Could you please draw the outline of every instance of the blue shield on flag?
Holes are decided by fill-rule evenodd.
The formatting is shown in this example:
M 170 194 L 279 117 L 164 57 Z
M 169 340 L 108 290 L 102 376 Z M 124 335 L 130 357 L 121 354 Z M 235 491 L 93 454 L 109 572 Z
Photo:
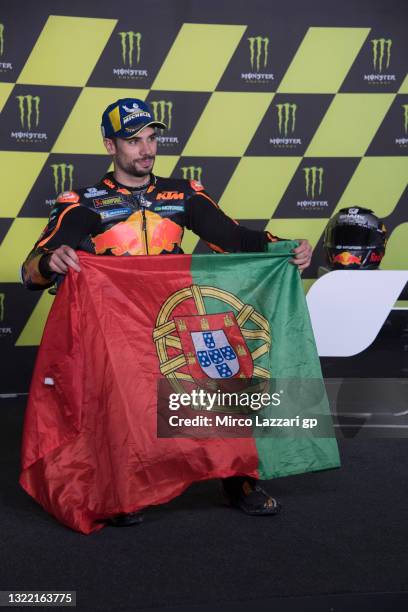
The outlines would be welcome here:
M 234 350 L 228 340 L 224 330 L 220 329 L 219 330 L 203 331 L 197 331 L 191 332 L 191 335 L 197 358 L 199 364 L 204 373 L 209 377 L 213 379 L 228 378 L 232 377 L 238 372 L 240 367 L 239 360 Z

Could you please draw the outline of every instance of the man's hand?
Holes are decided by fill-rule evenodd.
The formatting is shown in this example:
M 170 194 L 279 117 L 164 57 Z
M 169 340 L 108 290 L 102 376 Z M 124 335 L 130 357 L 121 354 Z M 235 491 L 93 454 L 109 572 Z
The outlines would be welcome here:
M 61 274 L 66 274 L 69 267 L 80 273 L 79 259 L 75 250 L 70 247 L 66 245 L 61 245 L 52 253 L 48 260 L 48 266 L 51 271 Z
M 302 271 L 310 265 L 312 254 L 313 249 L 308 240 L 302 239 L 298 239 L 297 242 L 299 242 L 299 246 L 293 249 L 294 257 L 290 262 L 298 266 L 299 271 Z

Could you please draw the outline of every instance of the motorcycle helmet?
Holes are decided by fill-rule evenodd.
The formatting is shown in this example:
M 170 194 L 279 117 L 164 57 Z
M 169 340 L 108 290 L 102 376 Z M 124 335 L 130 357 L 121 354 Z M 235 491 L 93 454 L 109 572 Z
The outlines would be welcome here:
M 333 270 L 340 269 L 377 269 L 384 255 L 386 243 L 386 228 L 382 221 L 370 209 L 355 206 L 342 209 L 330 219 L 325 229 L 323 246 L 328 267 Z

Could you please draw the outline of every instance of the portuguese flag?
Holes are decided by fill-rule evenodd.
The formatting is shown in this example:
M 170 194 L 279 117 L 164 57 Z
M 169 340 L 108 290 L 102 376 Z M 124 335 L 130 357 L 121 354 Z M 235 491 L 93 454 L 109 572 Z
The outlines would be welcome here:
M 80 254 L 81 273 L 70 271 L 59 289 L 46 325 L 35 367 L 25 419 L 20 482 L 24 489 L 63 524 L 86 534 L 102 528 L 106 518 L 170 501 L 195 481 L 239 475 L 267 479 L 340 466 L 335 437 L 292 436 L 212 437 L 157 437 L 157 380 L 163 379 L 173 386 L 187 381 L 206 380 L 210 383 L 238 378 L 321 379 L 320 368 L 298 269 L 289 262 L 294 242 L 284 241 L 270 244 L 266 253 L 119 257 Z M 327 401 L 323 410 L 328 415 Z

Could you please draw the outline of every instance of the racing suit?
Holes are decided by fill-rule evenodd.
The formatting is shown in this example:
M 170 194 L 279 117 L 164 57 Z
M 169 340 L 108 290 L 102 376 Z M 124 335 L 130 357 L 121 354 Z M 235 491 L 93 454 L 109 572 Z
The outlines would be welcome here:
M 100 255 L 147 255 L 183 253 L 181 246 L 184 228 L 190 229 L 206 242 L 216 252 L 262 252 L 267 242 L 279 240 L 268 232 L 253 230 L 241 226 L 224 214 L 199 182 L 181 179 L 163 178 L 151 174 L 150 182 L 141 188 L 127 187 L 117 182 L 112 173 L 108 173 L 101 181 L 92 186 L 60 194 L 50 214 L 48 223 L 22 266 L 22 277 L 25 286 L 30 289 L 44 289 L 53 285 L 58 275 L 50 270 L 48 262 L 53 251 L 64 244 L 76 249 Z

